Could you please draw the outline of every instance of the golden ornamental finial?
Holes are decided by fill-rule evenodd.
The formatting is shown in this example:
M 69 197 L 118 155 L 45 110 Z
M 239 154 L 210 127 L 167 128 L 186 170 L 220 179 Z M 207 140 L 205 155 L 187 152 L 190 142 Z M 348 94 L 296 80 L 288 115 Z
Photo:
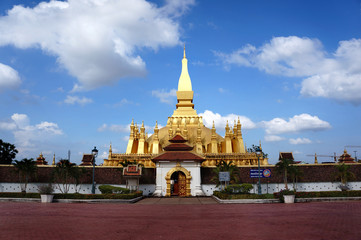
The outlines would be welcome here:
M 185 46 L 185 42 L 184 44 L 184 57 L 182 58 L 186 58 Z

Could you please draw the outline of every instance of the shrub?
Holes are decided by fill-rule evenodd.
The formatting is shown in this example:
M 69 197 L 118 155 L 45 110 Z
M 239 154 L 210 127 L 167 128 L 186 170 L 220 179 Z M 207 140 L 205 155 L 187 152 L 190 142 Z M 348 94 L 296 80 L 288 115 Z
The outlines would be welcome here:
M 32 193 L 16 192 L 0 192 L 0 198 L 40 198 L 40 194 L 38 193 Z
M 246 183 L 242 183 L 244 184 L 236 184 L 230 185 L 226 187 L 225 192 L 232 194 L 249 194 L 249 193 L 253 188 L 252 184 Z
M 125 188 L 112 186 L 110 185 L 101 185 L 100 187 L 99 185 L 99 190 L 100 190 L 102 194 L 110 194 L 114 193 L 125 194 L 130 193 L 130 190 Z
M 284 195 L 296 195 L 297 198 L 296 192 L 293 190 L 284 189 L 277 193 L 274 193 L 274 197 L 279 199 L 281 201 L 279 202 L 284 202 Z
M 54 195 L 54 199 L 131 199 L 136 198 L 142 196 L 142 191 L 138 191 L 136 192 L 124 194 L 115 194 L 111 193 L 103 194 L 81 194 L 77 193 L 67 194 L 56 194 Z
M 38 192 L 41 194 L 52 194 L 54 192 L 54 188 L 53 188 L 52 184 L 48 184 L 46 185 L 42 185 L 38 187 Z

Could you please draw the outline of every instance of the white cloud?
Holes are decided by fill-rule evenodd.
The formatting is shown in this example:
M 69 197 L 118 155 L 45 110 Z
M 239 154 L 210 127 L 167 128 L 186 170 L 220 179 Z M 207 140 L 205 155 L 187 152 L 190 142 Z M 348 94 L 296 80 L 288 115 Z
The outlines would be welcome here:
M 298 138 L 294 139 L 293 138 L 289 139 L 290 144 L 296 145 L 301 144 L 309 144 L 313 142 L 309 139 L 307 138 Z
M 293 77 L 303 77 L 301 94 L 305 96 L 322 97 L 343 101 L 348 101 L 357 104 L 361 104 L 361 97 L 359 93 L 361 90 L 361 65 L 358 60 L 361 59 L 361 39 L 353 39 L 346 41 L 340 41 L 339 46 L 335 53 L 328 53 L 324 50 L 321 42 L 318 39 L 302 38 L 295 36 L 287 37 L 274 37 L 268 42 L 258 48 L 252 45 L 248 45 L 229 54 L 218 52 L 213 53 L 221 59 L 226 69 L 229 69 L 231 65 L 254 67 L 271 74 Z
M 110 125 L 106 124 L 104 124 L 97 129 L 100 132 L 109 131 L 113 132 L 117 132 L 130 133 L 130 124 L 126 125 L 118 125 L 114 124 Z M 153 132 L 155 125 L 153 126 L 145 125 L 145 132 L 147 132 L 150 134 Z M 139 132 L 140 130 L 141 124 L 137 124 L 138 128 Z M 158 127 L 159 129 L 163 127 L 161 124 L 158 124 Z
M 218 91 L 221 93 L 226 93 L 227 91 L 227 90 L 223 88 L 219 88 Z
M 286 138 L 276 135 L 266 135 L 264 138 L 266 142 L 275 142 L 284 140 Z
M 160 101 L 164 103 L 171 104 L 172 104 L 173 100 L 176 96 L 176 89 L 171 89 L 168 93 L 166 90 L 162 89 L 160 90 L 153 90 L 152 92 L 152 96 L 158 97 Z
M 184 13 L 194 4 L 194 0 L 182 1 L 167 1 L 163 7 L 159 7 L 144 0 L 101 0 L 68 0 L 66 1 L 58 1 L 42 2 L 32 8 L 18 5 L 9 10 L 6 15 L 0 17 L 0 46 L 11 45 L 21 49 L 38 48 L 44 52 L 55 56 L 59 65 L 66 69 L 70 74 L 78 79 L 79 83 L 74 86 L 74 90 L 87 90 L 106 85 L 111 85 L 121 78 L 137 76 L 137 77 L 146 75 L 145 63 L 138 52 L 143 48 L 149 48 L 155 51 L 161 47 L 168 47 L 180 44 L 180 28 L 176 18 Z
M 119 107 L 127 104 L 131 104 L 134 103 L 124 98 L 119 102 L 114 104 L 114 107 Z
M 7 88 L 14 88 L 18 87 L 21 83 L 21 81 L 18 72 L 9 66 L 4 64 L 0 63 L 0 92 Z
M 11 119 L 6 122 L 0 122 L 0 129 L 10 131 L 13 133 L 15 140 L 15 144 L 20 154 L 25 151 L 32 152 L 33 148 L 40 145 L 45 142 L 49 140 L 51 137 L 61 135 L 63 134 L 63 132 L 56 123 L 44 121 L 38 124 L 34 125 L 30 125 L 30 121 L 29 117 L 25 114 L 20 114 L 16 113 L 11 116 Z
M 227 121 L 228 121 L 230 127 L 234 125 L 234 120 L 238 121 L 238 117 L 239 118 L 242 125 L 242 129 L 252 129 L 256 127 L 256 125 L 252 120 L 247 117 L 234 114 L 229 114 L 225 116 L 222 116 L 218 113 L 214 113 L 209 110 L 207 110 L 203 113 L 198 114 L 202 116 L 204 125 L 209 128 L 212 128 L 213 121 L 214 121 L 216 130 L 217 129 L 224 129 L 226 125 Z
M 316 131 L 325 130 L 331 128 L 331 125 L 327 122 L 320 119 L 316 116 L 312 116 L 304 113 L 305 114 L 296 115 L 291 118 L 287 121 L 281 118 L 275 118 L 269 121 L 263 121 L 264 126 L 267 134 L 275 134 L 294 133 L 306 131 Z
M 64 101 L 65 103 L 73 105 L 75 104 L 84 105 L 90 103 L 94 102 L 92 101 L 94 100 L 84 97 L 81 98 L 77 96 L 72 96 L 68 95 Z
M 116 132 L 129 132 L 130 130 L 129 125 L 130 127 L 130 124 L 126 125 L 120 125 L 112 124 L 114 125 L 103 124 L 102 126 L 98 128 L 98 131 L 101 132 L 107 131 Z

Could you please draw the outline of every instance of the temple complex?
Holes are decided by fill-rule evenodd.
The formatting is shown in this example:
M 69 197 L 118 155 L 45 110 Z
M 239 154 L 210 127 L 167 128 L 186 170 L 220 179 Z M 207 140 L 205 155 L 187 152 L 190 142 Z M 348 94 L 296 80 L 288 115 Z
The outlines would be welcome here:
M 180 195 L 178 196 L 202 195 L 200 172 L 200 168 L 214 168 L 221 159 L 228 163 L 232 161 L 236 166 L 249 166 L 258 164 L 258 159 L 256 153 L 247 151 L 242 134 L 242 125 L 239 119 L 234 119 L 234 123 L 227 123 L 225 127 L 225 136 L 223 137 L 217 134 L 214 122 L 212 128 L 206 127 L 203 123 L 202 116 L 198 115 L 194 107 L 193 98 L 194 94 L 190 77 L 188 71 L 186 54 L 184 49 L 181 74 L 178 82 L 177 101 L 176 108 L 173 113 L 168 119 L 165 127 L 158 128 L 158 121 L 155 122 L 154 133 L 149 137 L 145 131 L 144 122 L 139 126 L 132 120 L 130 127 L 130 134 L 127 148 L 125 153 L 113 153 L 110 144 L 108 159 L 104 159 L 103 166 L 119 166 L 122 161 L 135 161 L 147 168 L 156 168 L 157 173 L 156 177 L 157 184 L 155 194 L 161 196 Z M 261 156 L 260 161 L 262 165 L 268 165 L 268 159 Z M 182 187 L 173 184 L 182 182 Z

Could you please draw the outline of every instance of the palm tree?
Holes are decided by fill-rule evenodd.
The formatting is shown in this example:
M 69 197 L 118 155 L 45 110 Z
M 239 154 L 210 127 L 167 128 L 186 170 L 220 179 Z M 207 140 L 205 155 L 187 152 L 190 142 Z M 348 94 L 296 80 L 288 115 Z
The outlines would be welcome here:
M 302 178 L 303 174 L 303 172 L 299 167 L 295 165 L 291 165 L 289 170 L 289 174 L 293 182 L 293 188 L 296 192 L 297 190 L 297 184 L 299 179 Z
M 212 179 L 213 182 L 217 183 L 217 185 L 218 187 L 220 183 L 219 178 L 219 173 L 222 172 L 229 172 L 230 174 L 230 183 L 233 184 L 239 182 L 239 170 L 235 164 L 231 161 L 228 164 L 226 161 L 222 160 L 216 164 L 216 168 L 212 170 L 215 174 L 213 178 Z
M 337 170 L 336 177 L 336 178 L 340 180 L 341 184 L 341 186 L 340 188 L 343 189 L 342 187 L 345 187 L 346 190 L 347 186 L 346 185 L 348 181 L 354 179 L 355 177 L 354 173 L 350 172 L 349 170 L 350 166 L 343 163 L 335 166 Z
M 68 193 L 70 186 L 71 183 L 79 184 L 79 178 L 80 178 L 82 174 L 78 168 L 77 167 L 75 163 L 71 163 L 70 161 L 66 159 L 62 159 L 57 163 L 53 173 L 53 177 L 55 182 L 57 183 L 59 190 L 63 193 Z
M 287 175 L 290 170 L 291 170 L 292 172 L 291 167 L 294 162 L 292 159 L 281 158 L 277 164 L 275 166 L 276 171 L 280 174 L 284 173 L 283 174 L 283 175 L 285 187 L 288 191 L 287 179 L 288 175 Z
M 27 186 L 29 181 L 30 177 L 36 174 L 37 170 L 37 166 L 35 161 L 31 158 L 29 159 L 25 158 L 20 161 L 15 160 L 14 167 L 15 167 L 15 171 L 19 174 L 19 179 L 20 183 L 23 183 L 24 185 L 21 184 L 21 191 L 25 193 L 26 193 Z

